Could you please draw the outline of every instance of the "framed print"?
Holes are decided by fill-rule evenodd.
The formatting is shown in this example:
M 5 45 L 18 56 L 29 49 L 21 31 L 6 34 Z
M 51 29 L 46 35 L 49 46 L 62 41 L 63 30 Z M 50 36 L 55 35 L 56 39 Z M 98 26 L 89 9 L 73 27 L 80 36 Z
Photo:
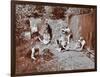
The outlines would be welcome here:
M 21 76 L 34 75 L 62 73 L 87 72 L 94 71 L 98 70 L 97 69 L 97 7 L 94 5 L 87 5 L 71 4 L 51 3 L 43 2 L 23 1 L 12 0 L 11 3 L 11 76 Z

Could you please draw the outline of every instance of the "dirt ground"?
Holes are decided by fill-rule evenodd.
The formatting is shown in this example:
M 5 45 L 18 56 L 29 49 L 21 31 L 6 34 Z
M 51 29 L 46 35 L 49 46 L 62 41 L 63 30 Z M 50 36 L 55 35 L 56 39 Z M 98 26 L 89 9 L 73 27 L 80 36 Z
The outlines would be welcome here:
M 60 52 L 56 51 L 52 51 L 53 55 L 48 58 L 48 60 L 45 59 L 41 53 L 40 56 L 37 60 L 33 61 L 35 60 L 32 60 L 30 51 L 30 47 L 29 43 L 27 43 L 25 44 L 20 46 L 16 48 L 16 73 L 19 74 L 28 73 L 43 72 L 58 71 L 70 70 L 85 69 L 93 69 L 94 67 L 94 62 L 90 59 L 84 54 L 82 53 L 84 52 L 70 51 Z M 49 48 L 52 48 L 52 46 L 49 46 Z M 41 43 L 38 44 L 41 45 Z M 45 49 L 45 46 L 44 47 Z

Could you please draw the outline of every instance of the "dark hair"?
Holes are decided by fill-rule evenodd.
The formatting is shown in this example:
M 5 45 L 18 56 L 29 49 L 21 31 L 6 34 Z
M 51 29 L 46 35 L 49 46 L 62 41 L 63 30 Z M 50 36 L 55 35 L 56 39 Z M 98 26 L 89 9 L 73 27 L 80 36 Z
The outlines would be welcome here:
M 50 35 L 50 41 L 52 38 L 52 30 L 49 24 L 47 22 L 48 28 L 47 30 L 49 31 L 47 31 Z

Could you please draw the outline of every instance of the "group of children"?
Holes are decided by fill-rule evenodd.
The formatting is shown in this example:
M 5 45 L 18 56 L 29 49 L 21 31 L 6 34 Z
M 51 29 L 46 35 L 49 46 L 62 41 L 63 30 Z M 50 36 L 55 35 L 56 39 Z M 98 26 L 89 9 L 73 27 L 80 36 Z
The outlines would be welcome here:
M 37 24 L 34 24 L 30 18 L 31 35 L 32 34 L 37 33 L 38 32 L 38 38 L 37 39 L 42 43 L 46 45 L 50 43 L 52 39 L 53 34 L 52 31 L 51 27 L 50 26 L 46 20 L 43 25 L 46 25 L 44 26 L 46 27 L 42 26 L 44 27 L 44 31 L 42 28 L 39 32 L 38 29 L 37 25 L 36 27 Z M 61 33 L 60 37 L 56 39 L 57 46 L 56 50 L 60 52 L 63 51 L 68 51 L 72 50 L 68 48 L 68 47 L 70 43 L 73 39 L 74 36 L 70 28 L 66 26 L 66 27 L 61 29 Z M 86 42 L 83 37 L 80 37 L 78 41 L 77 39 L 77 41 L 79 45 L 77 47 L 76 45 L 76 50 L 79 49 L 80 49 L 80 51 L 83 49 L 86 43 Z M 31 56 L 31 57 L 34 61 L 36 59 L 35 54 L 38 53 L 39 53 L 39 51 L 37 52 L 36 48 L 33 47 L 31 50 L 32 51 Z M 30 33 L 29 32 L 27 33 L 26 31 L 26 36 L 29 36 L 30 39 Z

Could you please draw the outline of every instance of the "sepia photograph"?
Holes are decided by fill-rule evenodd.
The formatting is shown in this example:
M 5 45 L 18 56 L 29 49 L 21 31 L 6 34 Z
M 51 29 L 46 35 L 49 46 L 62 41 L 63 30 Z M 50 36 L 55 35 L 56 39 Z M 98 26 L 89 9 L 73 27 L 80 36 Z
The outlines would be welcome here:
M 11 53 L 12 57 L 11 58 L 12 62 L 11 64 L 12 70 L 11 70 L 13 74 L 11 75 L 17 75 L 19 76 L 24 75 L 28 75 L 56 73 L 64 73 L 88 71 L 96 71 L 96 58 L 97 46 L 96 48 L 97 40 L 97 24 L 96 18 L 97 8 L 96 6 L 88 5 L 67 4 L 53 3 L 34 2 L 22 1 L 12 1 L 11 12 L 12 20 L 11 18 L 12 25 L 11 23 L 12 37 L 12 49 Z

